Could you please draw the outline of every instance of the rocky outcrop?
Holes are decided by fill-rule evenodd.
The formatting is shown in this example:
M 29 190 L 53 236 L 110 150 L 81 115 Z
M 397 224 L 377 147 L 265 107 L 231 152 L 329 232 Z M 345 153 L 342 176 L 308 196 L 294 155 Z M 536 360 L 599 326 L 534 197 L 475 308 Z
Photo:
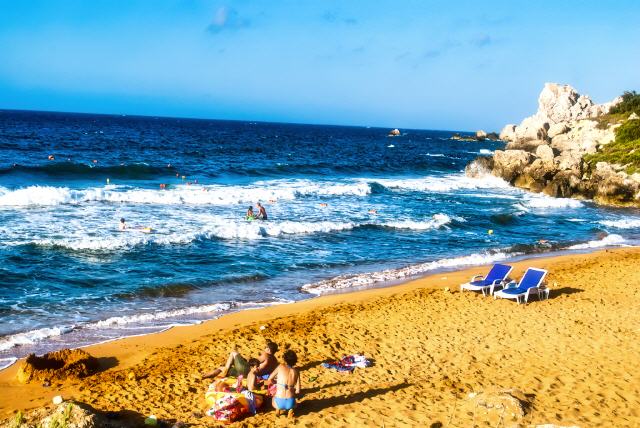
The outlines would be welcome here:
M 517 125 L 510 124 L 501 129 L 500 138 L 508 143 L 504 151 L 496 150 L 492 158 L 479 158 L 468 165 L 466 171 L 469 176 L 478 176 L 489 173 L 502 178 L 516 186 L 536 192 L 543 192 L 551 196 L 591 199 L 603 204 L 624 205 L 640 205 L 640 174 L 627 175 L 621 165 L 612 165 L 602 162 L 594 166 L 584 163 L 583 156 L 597 152 L 599 148 L 615 140 L 615 125 L 601 129 L 595 119 L 609 112 L 610 108 L 621 101 L 620 96 L 609 103 L 595 104 L 588 96 L 578 94 L 572 86 L 547 83 L 539 96 L 537 112 Z
M 32 381 L 45 381 L 49 382 L 53 380 L 77 379 L 91 375 L 97 372 L 99 368 L 99 363 L 97 359 L 81 349 L 63 349 L 63 350 L 47 353 L 42 356 L 38 356 L 31 354 L 27 357 L 18 370 L 17 377 L 18 381 L 22 383 L 28 383 Z

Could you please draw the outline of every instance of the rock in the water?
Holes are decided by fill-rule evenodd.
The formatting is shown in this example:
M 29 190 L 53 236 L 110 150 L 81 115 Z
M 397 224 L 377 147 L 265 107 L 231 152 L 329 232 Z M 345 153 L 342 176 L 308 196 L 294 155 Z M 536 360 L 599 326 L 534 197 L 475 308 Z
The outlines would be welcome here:
M 504 151 L 496 150 L 493 157 L 494 163 L 493 174 L 502 178 L 512 183 L 519 174 L 529 162 L 531 159 L 531 154 L 523 150 L 508 150 Z
M 388 135 L 391 136 L 397 136 L 401 135 L 401 133 L 399 129 L 394 129 L 390 131 Z
M 63 380 L 69 378 L 75 379 L 85 377 L 93 374 L 97 372 L 99 368 L 99 364 L 97 359 L 81 349 L 64 349 L 59 351 L 51 352 L 39 357 L 34 354 L 30 354 L 25 360 L 20 367 L 17 374 L 18 381 L 22 383 L 27 383 L 33 380 L 38 381 L 49 380 Z
M 467 176 L 477 178 L 490 174 L 494 166 L 494 162 L 492 157 L 482 156 L 477 158 L 465 167 L 465 172 Z
M 476 139 L 480 141 L 481 141 L 487 138 L 487 133 L 483 130 L 480 130 L 476 131 Z

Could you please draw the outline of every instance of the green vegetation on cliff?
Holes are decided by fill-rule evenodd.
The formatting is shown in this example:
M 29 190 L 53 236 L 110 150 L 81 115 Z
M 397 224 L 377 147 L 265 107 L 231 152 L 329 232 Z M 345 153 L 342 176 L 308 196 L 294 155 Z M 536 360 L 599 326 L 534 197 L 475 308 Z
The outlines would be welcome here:
M 611 108 L 609 112 L 610 114 L 629 113 L 635 112 L 638 115 L 640 115 L 640 94 L 636 93 L 636 91 L 625 91 L 622 97 L 622 102 Z
M 598 123 L 597 127 L 601 129 L 605 129 L 611 126 L 625 121 L 633 112 L 640 116 L 640 94 L 636 93 L 636 91 L 625 91 L 622 97 L 622 102 L 611 108 L 608 114 L 600 116 L 594 119 Z
M 640 172 L 640 119 L 628 120 L 621 125 L 615 132 L 616 137 L 614 141 L 603 146 L 597 153 L 589 155 L 585 155 L 584 159 L 591 167 L 595 167 L 597 162 L 606 162 L 612 164 L 618 164 L 624 166 L 627 173 L 632 174 L 636 172 Z M 638 98 L 640 101 L 640 94 Z

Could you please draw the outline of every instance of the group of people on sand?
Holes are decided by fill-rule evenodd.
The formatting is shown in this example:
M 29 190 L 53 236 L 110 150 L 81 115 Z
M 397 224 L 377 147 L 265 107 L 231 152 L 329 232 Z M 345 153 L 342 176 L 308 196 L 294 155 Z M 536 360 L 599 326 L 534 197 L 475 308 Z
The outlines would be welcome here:
M 254 213 L 253 206 L 249 206 L 246 214 L 245 219 L 249 221 L 258 220 L 267 220 L 268 216 L 265 208 L 259 201 L 257 204 L 258 212 Z
M 278 345 L 269 339 L 259 357 L 247 359 L 240 354 L 236 347 L 231 351 L 225 365 L 202 375 L 202 379 L 231 377 L 240 378 L 246 378 L 246 390 L 253 392 L 255 408 L 261 408 L 268 396 L 272 396 L 272 405 L 278 416 L 286 413 L 288 417 L 293 417 L 293 410 L 296 404 L 296 398 L 301 392 L 300 370 L 296 367 L 297 361 L 297 355 L 292 349 L 285 350 L 282 356 L 284 362 L 280 363 L 275 355 L 278 351 Z

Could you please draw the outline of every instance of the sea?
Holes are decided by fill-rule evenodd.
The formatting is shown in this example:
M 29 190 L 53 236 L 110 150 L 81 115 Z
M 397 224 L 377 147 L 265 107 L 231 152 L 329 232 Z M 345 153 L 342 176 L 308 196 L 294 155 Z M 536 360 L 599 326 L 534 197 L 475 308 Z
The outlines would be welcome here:
M 640 209 L 601 207 L 586 201 L 554 198 L 522 191 L 495 177 L 468 178 L 463 169 L 473 158 L 504 148 L 504 142 L 452 140 L 453 131 L 403 129 L 400 136 L 390 137 L 388 128 L 334 126 L 16 111 L 0 111 L 0 367 L 10 365 L 19 357 L 161 331 L 179 325 L 199 323 L 232 312 L 293 302 L 324 294 L 387 285 L 422 275 L 535 255 L 639 244 L 640 238 Z M 245 211 L 259 202 L 265 206 L 269 220 L 246 221 Z M 120 218 L 124 218 L 128 229 L 119 230 Z

